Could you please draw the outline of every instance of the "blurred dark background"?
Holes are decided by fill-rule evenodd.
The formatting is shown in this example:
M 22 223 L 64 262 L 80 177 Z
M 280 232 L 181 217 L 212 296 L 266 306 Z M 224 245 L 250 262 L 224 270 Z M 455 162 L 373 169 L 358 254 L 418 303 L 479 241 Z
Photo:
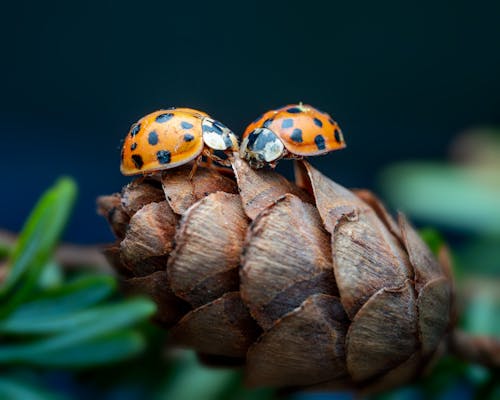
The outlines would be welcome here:
M 173 1 L 27 2 L 3 3 L 0 30 L 2 44 L 0 116 L 2 191 L 0 199 L 0 226 L 17 231 L 40 193 L 60 175 L 73 175 L 80 185 L 80 200 L 65 239 L 80 242 L 97 242 L 113 240 L 104 220 L 95 214 L 95 196 L 116 191 L 128 180 L 119 175 L 119 144 L 133 121 L 152 110 L 171 106 L 188 106 L 206 111 L 239 133 L 260 113 L 283 104 L 304 101 L 328 112 L 340 123 L 349 146 L 346 150 L 312 160 L 322 171 L 348 187 L 374 187 L 378 170 L 396 161 L 418 159 L 445 159 L 451 139 L 460 131 L 480 125 L 500 125 L 500 2 L 400 2 L 260 1 L 232 2 Z M 290 163 L 282 163 L 283 172 L 290 173 Z

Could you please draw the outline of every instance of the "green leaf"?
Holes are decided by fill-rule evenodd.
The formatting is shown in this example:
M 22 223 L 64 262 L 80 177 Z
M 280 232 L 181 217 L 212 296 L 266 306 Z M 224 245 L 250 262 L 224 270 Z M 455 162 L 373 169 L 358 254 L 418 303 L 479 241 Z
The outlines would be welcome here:
M 39 280 L 38 285 L 39 289 L 48 289 L 56 287 L 63 282 L 63 274 L 61 266 L 53 260 L 52 260 L 43 267 Z
M 478 286 L 472 295 L 468 297 L 466 306 L 463 314 L 462 323 L 464 330 L 472 334 L 481 335 L 488 335 L 500 337 L 500 296 L 497 289 L 500 285 L 500 281 L 498 280 L 484 280 L 484 284 Z
M 465 362 L 460 361 L 453 357 L 449 356 L 444 356 L 433 369 L 431 374 L 422 377 L 419 386 L 424 393 L 424 398 L 439 398 L 444 393 L 457 383 L 458 380 L 462 379 L 467 370 L 468 366 Z
M 62 332 L 63 331 L 84 331 L 90 327 L 97 329 L 101 332 L 111 331 L 120 327 L 132 324 L 149 316 L 155 311 L 155 307 L 149 300 L 141 299 L 131 299 L 115 304 L 99 306 L 93 308 L 80 311 L 57 315 L 52 314 L 49 319 L 44 316 L 29 318 L 24 318 L 13 321 L 7 320 L 5 324 L 0 325 L 1 331 L 29 334 L 39 333 L 41 334 Z
M 73 347 L 77 347 L 111 332 L 124 328 L 151 316 L 155 311 L 155 305 L 149 300 L 139 298 L 128 300 L 115 305 L 98 307 L 62 318 L 57 318 L 52 321 L 46 321 L 41 327 L 33 328 L 39 332 L 52 332 L 58 330 L 65 331 L 55 336 L 38 340 L 27 344 L 18 344 L 4 345 L 0 347 L 0 364 L 15 362 L 38 363 L 45 358 L 49 362 L 51 357 L 57 357 L 60 352 L 70 351 Z
M 479 400 L 496 400 L 500 398 L 500 371 L 492 371 L 488 380 L 487 380 L 478 388 L 475 399 Z
M 165 383 L 163 388 L 159 390 L 155 398 L 159 400 L 169 399 L 184 400 L 267 400 L 274 399 L 275 391 L 267 388 L 251 390 L 243 387 L 241 371 L 237 371 L 233 369 L 217 369 L 205 367 L 199 363 L 194 353 L 190 351 L 186 351 L 182 360 L 174 365 L 173 373 Z
M 11 257 L 7 276 L 0 289 L 0 300 L 15 288 L 15 291 L 5 306 L 0 309 L 0 314 L 5 314 L 11 311 L 29 295 L 31 291 L 37 284 L 43 268 L 51 259 L 53 251 L 66 224 L 76 196 L 76 186 L 72 180 L 67 178 L 62 178 L 54 186 L 46 192 L 38 202 L 27 221 L 20 235 Z
M 39 331 L 38 325 L 42 325 L 47 321 L 51 321 L 59 317 L 64 317 L 93 305 L 108 297 L 113 291 L 116 285 L 114 279 L 108 276 L 89 276 L 80 278 L 63 286 L 47 291 L 41 296 L 35 300 L 22 304 L 17 308 L 5 319 L 0 321 L 0 332 L 7 333 L 34 333 Z
M 430 228 L 424 228 L 426 229 L 421 229 L 419 233 L 422 238 L 426 243 L 434 254 L 434 255 L 438 255 L 439 251 L 446 243 L 442 235 L 436 229 Z
M 137 354 L 143 350 L 146 344 L 143 336 L 136 332 L 130 330 L 100 337 L 81 343 L 77 346 L 72 346 L 61 351 L 46 353 L 42 352 L 35 354 L 29 356 L 28 361 L 32 364 L 47 367 L 76 367 L 80 368 L 111 363 L 131 357 Z
M 4 243 L 0 241 L 0 260 L 2 260 L 8 257 L 11 253 L 12 247 L 10 244 Z
M 482 236 L 461 244 L 459 248 L 457 248 L 456 252 L 464 268 L 464 272 L 471 275 L 480 275 L 493 278 L 500 276 L 500 237 L 488 237 Z
M 230 370 L 218 370 L 199 367 L 194 367 L 183 371 L 176 375 L 174 379 L 170 382 L 166 389 L 162 392 L 161 399 L 192 400 L 196 400 L 200 399 L 207 400 L 219 400 L 220 396 L 224 393 L 227 386 L 231 384 L 234 378 L 235 372 Z
M 5 400 L 63 400 L 64 397 L 53 394 L 38 386 L 33 385 L 21 380 L 4 376 L 0 377 L 0 399 Z
M 453 167 L 442 164 L 422 163 L 406 163 L 395 165 L 385 170 L 380 177 L 380 182 L 383 190 L 391 202 L 410 214 L 430 222 L 446 225 L 453 228 L 467 230 L 474 232 L 496 234 L 500 233 L 500 187 L 498 183 L 498 174 L 496 170 L 486 171 L 457 166 Z
M 380 394 L 370 397 L 371 400 L 413 400 L 421 398 L 421 393 L 418 388 L 410 387 L 407 387 L 399 389 L 393 390 Z
M 271 400 L 277 398 L 275 394 L 275 390 L 267 388 L 250 389 L 244 388 L 246 387 L 241 386 L 238 391 L 235 392 L 233 396 L 226 398 L 229 400 Z

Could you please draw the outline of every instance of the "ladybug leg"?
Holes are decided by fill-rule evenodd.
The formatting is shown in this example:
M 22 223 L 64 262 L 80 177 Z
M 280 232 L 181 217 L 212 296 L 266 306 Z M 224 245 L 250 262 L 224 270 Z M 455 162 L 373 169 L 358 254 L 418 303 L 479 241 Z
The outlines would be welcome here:
M 203 153 L 203 157 L 204 155 L 207 160 L 199 162 L 205 167 L 210 168 L 214 170 L 223 175 L 229 176 L 230 177 L 234 177 L 233 171 L 227 167 L 231 167 L 231 160 L 229 157 L 225 160 L 219 157 L 214 154 L 214 150 L 210 148 L 206 148 Z M 224 167 L 214 164 L 214 160 L 219 164 L 223 165 Z M 232 154 L 231 157 L 235 157 Z
M 227 162 L 229 161 L 223 159 L 216 155 L 214 150 L 208 147 L 204 150 L 204 154 L 206 158 L 205 165 L 209 168 L 216 168 L 217 170 L 217 167 L 213 165 L 214 161 L 221 165 L 226 166 L 230 166 L 231 164 Z
M 195 161 L 188 177 L 191 182 L 193 178 L 198 168 L 198 167 L 202 160 L 202 156 L 200 155 Z
M 291 153 L 287 150 L 284 154 L 283 159 L 294 160 L 303 160 L 304 158 L 304 156 L 298 155 Z
M 230 149 L 225 151 L 224 152 L 227 158 L 226 159 L 222 159 L 218 157 L 217 158 L 217 162 L 226 167 L 231 167 L 232 163 L 233 155 L 233 150 Z
M 205 164 L 207 168 L 211 168 L 213 163 L 213 154 L 210 154 L 207 158 Z
M 209 168 L 212 167 L 213 162 L 214 158 L 213 149 L 207 146 L 206 145 L 203 151 L 203 155 L 206 157 L 206 161 L 204 162 L 205 166 Z
M 205 154 L 207 158 L 207 166 L 209 167 L 211 166 L 213 161 L 214 161 L 221 165 L 226 167 L 230 167 L 231 166 L 231 162 L 230 157 L 232 157 L 232 154 L 228 155 L 229 150 L 226 150 L 222 152 L 228 157 L 224 159 L 215 154 L 215 151 L 211 148 L 208 147 L 205 151 Z

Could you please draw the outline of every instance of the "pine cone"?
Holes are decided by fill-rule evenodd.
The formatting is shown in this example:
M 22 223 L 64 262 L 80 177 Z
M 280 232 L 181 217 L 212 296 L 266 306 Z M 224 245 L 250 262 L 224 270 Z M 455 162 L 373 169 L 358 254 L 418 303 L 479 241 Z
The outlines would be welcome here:
M 148 293 L 158 304 L 157 322 L 170 329 L 173 343 L 195 349 L 202 360 L 214 364 L 243 365 L 248 386 L 384 389 L 408 382 L 423 372 L 441 353 L 452 324 L 452 281 L 447 263 L 439 263 L 401 213 L 396 223 L 373 194 L 365 190 L 350 191 L 332 181 L 305 162 L 297 163 L 295 185 L 273 171 L 253 170 L 237 156 L 233 162 L 234 174 L 222 174 L 213 169 L 200 168 L 192 180 L 188 179 L 191 166 L 168 171 L 154 179 L 139 179 L 124 187 L 121 193 L 98 199 L 100 213 L 107 218 L 119 241 L 105 252 L 130 291 Z

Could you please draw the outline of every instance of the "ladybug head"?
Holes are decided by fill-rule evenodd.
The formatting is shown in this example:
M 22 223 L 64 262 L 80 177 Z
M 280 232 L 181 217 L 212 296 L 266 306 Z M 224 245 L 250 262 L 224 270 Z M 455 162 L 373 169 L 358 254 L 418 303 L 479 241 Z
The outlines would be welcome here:
M 277 161 L 284 156 L 285 150 L 283 142 L 268 128 L 257 128 L 244 138 L 240 150 L 240 157 L 248 161 L 253 168 L 261 168 L 265 166 L 275 167 Z

